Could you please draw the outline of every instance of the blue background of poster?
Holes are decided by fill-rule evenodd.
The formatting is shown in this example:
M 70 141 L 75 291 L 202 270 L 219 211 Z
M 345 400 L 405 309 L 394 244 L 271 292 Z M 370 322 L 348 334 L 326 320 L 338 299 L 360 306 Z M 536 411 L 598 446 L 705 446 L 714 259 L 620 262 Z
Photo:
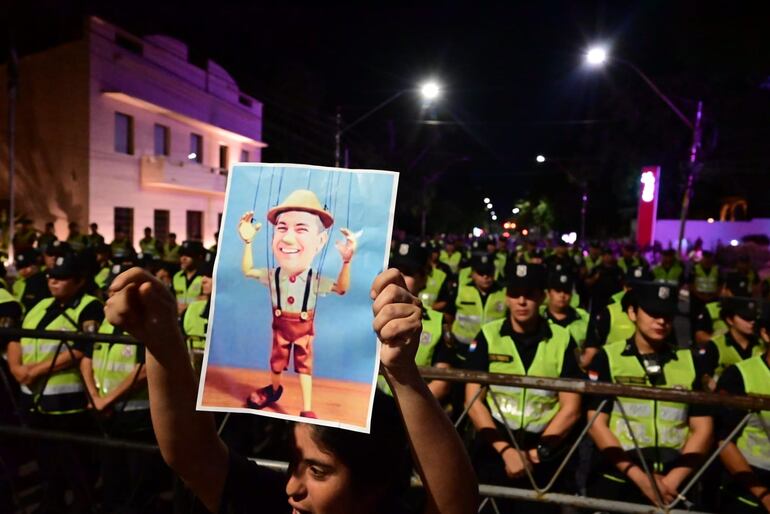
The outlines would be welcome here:
M 270 248 L 274 228 L 266 219 L 266 212 L 296 189 L 311 189 L 334 216 L 322 269 L 322 275 L 335 280 L 341 267 L 341 257 L 333 243 L 344 239 L 338 229 L 349 228 L 354 232 L 362 231 L 351 267 L 351 288 L 345 295 L 331 294 L 319 297 L 315 320 L 314 361 L 313 376 L 371 383 L 376 363 L 376 337 L 371 327 L 372 321 L 370 287 L 375 276 L 382 271 L 389 238 L 389 221 L 395 175 L 386 173 L 357 173 L 324 168 L 242 164 L 233 166 L 228 201 L 223 218 L 217 261 L 214 315 L 210 328 L 211 332 L 208 364 L 269 370 L 272 313 L 268 288 L 252 278 L 245 278 L 240 268 L 244 245 L 237 232 L 238 221 L 245 212 L 254 210 L 254 220 L 263 224 L 254 242 L 254 267 L 272 267 L 274 262 Z M 318 269 L 321 254 L 314 260 L 313 269 Z M 293 361 L 288 368 L 293 371 Z

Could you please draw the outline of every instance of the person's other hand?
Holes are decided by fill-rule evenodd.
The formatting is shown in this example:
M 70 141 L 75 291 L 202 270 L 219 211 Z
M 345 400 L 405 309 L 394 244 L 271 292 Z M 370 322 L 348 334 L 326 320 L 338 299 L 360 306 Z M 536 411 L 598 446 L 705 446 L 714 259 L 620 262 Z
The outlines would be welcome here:
M 357 240 L 356 235 L 346 228 L 343 228 L 339 230 L 345 238 L 345 241 L 337 241 L 335 245 L 340 253 L 343 262 L 349 262 L 352 258 L 357 248 Z
M 240 219 L 238 226 L 238 232 L 243 241 L 247 243 L 251 242 L 261 228 L 262 224 L 253 222 L 253 211 L 246 212 Z
M 19 384 L 24 385 L 29 385 L 32 380 L 32 376 L 30 368 L 28 365 L 20 365 L 16 366 L 12 366 L 10 371 Z
M 509 447 L 502 452 L 501 456 L 504 462 L 505 467 L 505 471 L 508 477 L 514 479 L 524 476 L 528 461 L 527 455 L 513 447 Z
M 381 343 L 380 358 L 382 365 L 389 369 L 394 369 L 416 365 L 414 361 L 418 347 L 422 326 L 422 306 L 420 300 L 409 292 L 401 273 L 395 269 L 389 269 L 378 275 L 372 284 L 371 297 L 374 301 L 373 306 L 374 319 L 373 327 Z
M 134 267 L 117 276 L 110 286 L 110 296 L 105 305 L 105 315 L 109 323 L 123 329 L 144 343 L 151 352 L 158 343 L 166 342 L 178 336 L 177 309 L 176 301 L 169 290 L 156 278 L 141 268 Z

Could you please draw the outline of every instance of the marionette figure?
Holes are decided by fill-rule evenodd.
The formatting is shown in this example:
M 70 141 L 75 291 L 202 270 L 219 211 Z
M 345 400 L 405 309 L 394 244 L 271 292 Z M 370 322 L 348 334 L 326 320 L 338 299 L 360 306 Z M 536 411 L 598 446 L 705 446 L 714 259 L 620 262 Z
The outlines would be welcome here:
M 312 409 L 312 383 L 314 324 L 317 297 L 333 293 L 344 295 L 350 288 L 350 264 L 357 247 L 357 237 L 347 228 L 339 229 L 345 239 L 334 244 L 341 255 L 342 265 L 336 280 L 321 276 L 321 271 L 311 268 L 315 257 L 321 254 L 329 239 L 329 230 L 334 222 L 333 215 L 322 206 L 315 193 L 309 190 L 300 189 L 292 192 L 282 202 L 267 212 L 267 221 L 275 228 L 271 244 L 275 266 L 271 268 L 254 268 L 253 263 L 253 242 L 262 224 L 254 221 L 254 211 L 246 212 L 238 222 L 238 234 L 245 243 L 242 260 L 242 271 L 246 277 L 253 278 L 269 288 L 272 306 L 272 348 L 270 357 L 271 383 L 252 392 L 246 400 L 247 407 L 261 409 L 278 402 L 283 392 L 281 381 L 283 371 L 287 370 L 293 348 L 294 369 L 299 378 L 303 407 L 300 417 L 317 418 Z

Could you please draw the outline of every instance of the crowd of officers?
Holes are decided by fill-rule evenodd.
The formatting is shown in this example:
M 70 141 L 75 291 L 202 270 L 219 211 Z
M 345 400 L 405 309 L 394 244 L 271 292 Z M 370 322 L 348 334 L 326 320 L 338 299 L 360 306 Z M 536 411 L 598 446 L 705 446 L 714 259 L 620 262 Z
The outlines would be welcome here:
M 204 350 L 216 246 L 207 250 L 199 240 L 177 243 L 172 233 L 162 245 L 147 227 L 137 252 L 124 233 L 117 232 L 113 242 L 107 245 L 93 223 L 90 235 L 82 235 L 74 222 L 66 239 L 58 240 L 50 223 L 42 234 L 29 232 L 23 222 L 15 239 L 14 277 L 0 267 L 0 327 L 98 334 L 93 343 L 41 337 L 4 337 L 0 349 L 4 358 L 0 363 L 2 419 L 35 428 L 155 443 L 150 419 L 143 346 L 123 343 L 111 336 L 127 335 L 104 319 L 103 304 L 109 294 L 109 285 L 117 275 L 134 266 L 142 266 L 165 283 L 176 298 L 180 320 L 194 367 L 199 371 Z M 34 449 L 44 489 L 39 512 L 94 512 L 98 508 L 105 512 L 151 512 L 158 500 L 157 495 L 171 485 L 171 475 L 156 454 L 107 448 L 94 452 L 82 446 L 41 440 Z M 9 506 L 4 498 L 0 487 L 0 512 Z M 98 341 L 101 334 L 109 340 Z
M 530 239 L 517 244 L 504 238 L 445 238 L 441 241 L 397 240 L 391 250 L 391 265 L 400 269 L 425 308 L 418 365 L 550 378 L 567 378 L 694 391 L 770 395 L 770 315 L 767 278 L 761 282 L 743 248 L 731 269 L 722 269 L 708 250 L 683 263 L 673 250 L 661 250 L 651 265 L 632 244 L 622 245 L 619 252 L 594 242 L 584 249 L 561 242 L 547 246 Z M 549 481 L 585 423 L 595 417 L 588 439 L 556 482 L 557 491 L 621 501 L 667 504 L 679 497 L 683 487 L 721 442 L 727 439 L 746 414 L 733 409 L 675 402 L 592 396 L 517 387 L 491 386 L 492 395 L 473 382 L 457 388 L 439 380 L 429 384 L 436 397 L 459 408 L 470 405 L 468 414 L 472 424 L 469 448 L 480 482 L 531 489 L 525 469 L 529 469 L 541 488 Z M 693 489 L 689 490 L 679 507 L 722 512 L 770 512 L 770 411 L 753 413 L 747 425 L 739 431 Z M 559 506 L 522 502 L 498 502 L 501 512 L 559 511 Z M 689 295 L 690 330 L 674 330 L 674 320 Z M 653 474 L 654 485 L 644 470 L 636 446 Z M 519 446 L 513 445 L 507 429 L 511 430 Z
M 594 243 L 584 249 L 560 243 L 545 248 L 532 239 L 517 244 L 504 238 L 478 238 L 468 241 L 448 237 L 438 241 L 405 240 L 393 242 L 391 260 L 425 308 L 417 358 L 419 365 L 551 378 L 565 378 L 700 391 L 770 395 L 770 313 L 762 297 L 769 289 L 743 256 L 730 271 L 721 268 L 711 253 L 703 252 L 698 261 L 683 263 L 672 249 L 664 251 L 653 266 L 630 244 L 617 252 Z M 527 469 L 541 486 L 548 482 L 586 421 L 595 417 L 585 444 L 557 480 L 558 491 L 624 501 L 661 504 L 672 501 L 711 452 L 735 430 L 745 414 L 726 405 L 720 409 L 675 402 L 589 396 L 528 388 L 492 386 L 493 396 L 475 382 L 456 386 L 434 379 L 428 387 L 454 417 L 468 404 L 467 442 L 480 482 L 531 489 Z M 215 248 L 207 250 L 197 241 L 158 243 L 147 228 L 136 253 L 123 233 L 107 246 L 94 225 L 86 236 L 73 224 L 65 241 L 56 240 L 52 225 L 34 238 L 18 236 L 15 280 L 0 287 L 0 326 L 118 335 L 122 332 L 105 321 L 102 307 L 112 279 L 125 269 L 140 265 L 166 283 L 175 296 L 192 363 L 199 372 L 205 343 Z M 88 343 L 24 336 L 3 341 L 5 385 L 22 423 L 30 427 L 93 434 L 96 426 L 117 438 L 153 442 L 141 346 L 111 341 Z M 129 508 L 145 513 L 165 471 L 156 455 L 116 450 L 102 450 L 97 463 L 79 447 L 52 442 L 37 444 L 39 470 L 46 484 L 45 507 L 51 512 L 63 511 L 65 489 L 73 492 L 69 511 L 89 513 L 97 500 L 106 512 Z M 721 465 L 711 466 L 697 487 L 687 492 L 686 503 L 711 512 L 770 512 L 770 412 L 754 413 L 721 454 Z M 673 327 L 683 290 L 689 294 L 691 341 L 679 341 Z M 497 501 L 501 512 L 559 511 L 559 505 Z M 651 482 L 635 449 L 637 444 L 654 477 Z M 94 475 L 100 476 L 99 499 L 94 499 Z

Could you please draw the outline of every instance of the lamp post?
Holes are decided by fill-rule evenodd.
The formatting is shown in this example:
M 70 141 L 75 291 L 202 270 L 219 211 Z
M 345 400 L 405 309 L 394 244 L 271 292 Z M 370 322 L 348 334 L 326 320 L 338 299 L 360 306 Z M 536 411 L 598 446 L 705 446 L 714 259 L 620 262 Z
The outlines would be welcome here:
M 341 137 L 346 132 L 406 93 L 414 90 L 411 89 L 404 89 L 397 92 L 349 124 L 342 126 L 342 119 L 339 107 L 337 111 L 336 118 L 335 149 L 335 166 L 339 167 L 340 163 L 341 145 Z M 430 80 L 422 84 L 419 89 L 420 96 L 427 102 L 431 102 L 437 99 L 441 94 L 441 87 L 436 81 Z
M 682 204 L 677 252 L 681 254 L 682 244 L 684 237 L 687 216 L 697 171 L 697 161 L 700 153 L 702 133 L 702 118 L 703 102 L 699 100 L 694 122 L 682 113 L 676 106 L 657 86 L 649 77 L 630 61 L 616 57 L 610 57 L 607 49 L 601 46 L 595 46 L 588 49 L 585 55 L 585 60 L 588 65 L 593 67 L 602 66 L 609 62 L 617 62 L 629 68 L 637 74 L 647 85 L 676 115 L 693 133 L 693 137 L 690 150 L 688 176 Z

